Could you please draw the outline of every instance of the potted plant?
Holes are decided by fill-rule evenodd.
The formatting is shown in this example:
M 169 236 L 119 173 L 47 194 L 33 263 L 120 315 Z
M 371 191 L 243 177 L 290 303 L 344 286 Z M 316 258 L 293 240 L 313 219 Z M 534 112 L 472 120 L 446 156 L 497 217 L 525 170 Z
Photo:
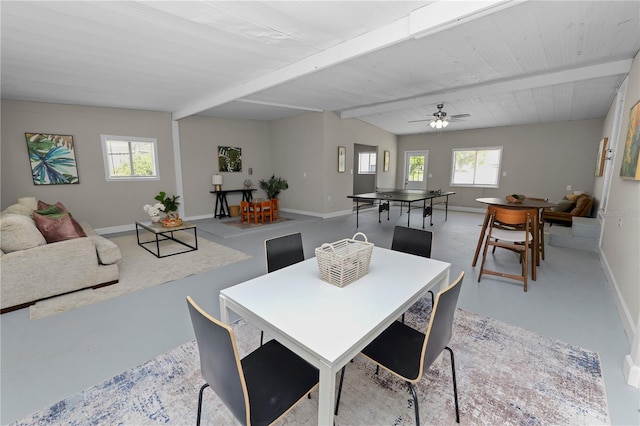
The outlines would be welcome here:
M 168 214 L 172 213 L 177 211 L 178 207 L 181 203 L 176 200 L 181 196 L 172 195 L 174 196 L 167 196 L 165 192 L 161 191 L 154 199 L 160 202 L 164 207 L 164 212 Z
M 259 182 L 259 187 L 265 191 L 269 199 L 276 199 L 281 191 L 288 189 L 288 184 L 286 180 L 280 177 L 276 177 L 273 175 L 267 180 L 261 179 Z

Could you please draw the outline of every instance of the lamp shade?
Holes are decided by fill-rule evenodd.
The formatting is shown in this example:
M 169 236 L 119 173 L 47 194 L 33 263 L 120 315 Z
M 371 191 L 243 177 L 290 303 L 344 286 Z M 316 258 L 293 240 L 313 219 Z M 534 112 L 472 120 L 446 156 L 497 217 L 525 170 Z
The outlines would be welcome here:
M 222 185 L 223 183 L 223 177 L 222 175 L 216 174 L 217 175 L 212 175 L 212 184 L 215 185 Z

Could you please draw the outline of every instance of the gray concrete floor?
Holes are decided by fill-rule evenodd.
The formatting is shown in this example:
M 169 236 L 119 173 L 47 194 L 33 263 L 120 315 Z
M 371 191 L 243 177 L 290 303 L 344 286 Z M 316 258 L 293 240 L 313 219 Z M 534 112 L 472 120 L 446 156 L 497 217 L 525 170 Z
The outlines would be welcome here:
M 314 248 L 324 243 L 350 237 L 357 231 L 355 214 L 326 220 L 300 217 L 271 229 L 244 231 L 217 231 L 222 225 L 215 219 L 199 221 L 199 236 L 248 253 L 252 259 L 96 304 L 61 313 L 31 322 L 27 308 L 0 316 L 1 346 L 1 424 L 9 423 L 142 363 L 194 338 L 184 298 L 189 294 L 205 309 L 215 316 L 219 315 L 218 294 L 221 289 L 265 273 L 263 240 L 292 232 L 302 232 L 306 257 L 313 257 Z M 538 271 L 538 280 L 530 282 L 528 292 L 524 293 L 520 284 L 513 281 L 487 276 L 477 283 L 478 266 L 472 269 L 471 264 L 483 216 L 479 214 L 450 211 L 448 221 L 444 223 L 444 212 L 436 210 L 434 220 L 434 248 L 432 257 L 452 263 L 452 278 L 463 269 L 466 273 L 459 302 L 461 308 L 519 326 L 537 333 L 598 352 L 602 363 L 612 425 L 640 424 L 638 408 L 638 391 L 625 383 L 622 371 L 624 356 L 630 353 L 630 347 L 597 254 L 548 246 L 546 259 Z M 359 229 L 377 246 L 390 247 L 394 224 L 406 226 L 407 214 L 400 216 L 397 208 L 392 208 L 390 221 L 379 224 L 376 210 L 361 212 Z M 512 253 L 499 249 L 490 261 L 503 269 L 518 268 Z M 419 211 L 412 211 L 412 226 L 420 227 Z

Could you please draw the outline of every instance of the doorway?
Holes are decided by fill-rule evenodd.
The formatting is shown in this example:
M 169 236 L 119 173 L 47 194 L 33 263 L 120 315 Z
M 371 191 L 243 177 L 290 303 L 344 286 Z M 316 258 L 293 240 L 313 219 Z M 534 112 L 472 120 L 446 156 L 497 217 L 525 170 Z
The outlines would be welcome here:
M 428 150 L 424 151 L 405 151 L 404 170 L 404 184 L 403 189 L 427 190 L 428 162 Z
M 353 181 L 353 194 L 357 194 L 375 192 L 376 184 L 376 171 L 375 167 L 377 163 L 377 153 L 378 147 L 360 144 L 354 144 L 354 161 L 353 168 L 354 172 Z

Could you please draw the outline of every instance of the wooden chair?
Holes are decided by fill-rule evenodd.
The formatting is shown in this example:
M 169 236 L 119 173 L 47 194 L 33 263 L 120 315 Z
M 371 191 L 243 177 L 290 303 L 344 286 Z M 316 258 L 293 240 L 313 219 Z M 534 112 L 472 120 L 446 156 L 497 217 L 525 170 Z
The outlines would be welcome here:
M 272 205 L 270 200 L 261 201 L 256 207 L 255 210 L 255 221 L 257 224 L 259 218 L 262 224 L 265 222 L 265 218 L 268 216 L 270 224 L 273 220 L 272 209 Z
M 489 274 L 517 280 L 523 282 L 524 291 L 527 292 L 527 285 L 529 258 L 529 251 L 533 246 L 533 221 L 538 221 L 538 213 L 537 209 L 527 209 L 509 208 L 494 206 L 489 206 L 489 222 L 487 236 L 486 236 L 480 272 L 478 278 L 479 283 L 483 274 Z M 515 252 L 519 254 L 522 272 L 521 275 L 517 275 L 490 270 L 485 268 L 485 264 L 489 246 L 505 248 Z M 531 262 L 532 268 L 536 267 L 534 258 Z
M 448 345 L 452 337 L 454 316 L 464 275 L 463 271 L 451 285 L 437 294 L 428 325 L 424 333 L 397 321 L 394 322 L 365 348 L 361 353 L 379 367 L 383 368 L 395 376 L 406 381 L 413 397 L 416 425 L 420 426 L 418 398 L 414 384 L 420 381 L 425 371 L 439 358 L 441 353 L 446 350 L 450 353 L 456 421 L 460 422 L 454 354 L 452 350 Z M 339 404 L 341 388 L 339 389 L 337 400 Z
M 276 198 L 272 198 L 271 200 L 271 204 L 273 220 L 279 219 L 280 217 L 279 200 Z
M 241 222 L 250 222 L 253 216 L 255 216 L 255 213 L 251 207 L 251 205 L 246 201 L 242 201 L 240 204 L 240 210 Z
M 191 298 L 187 296 L 187 303 L 198 346 L 202 375 L 206 383 L 200 388 L 197 413 L 197 425 L 200 425 L 204 390 L 210 386 L 239 422 L 246 425 L 270 425 L 279 419 L 318 385 L 320 371 L 275 340 L 271 340 L 240 360 L 234 331 L 230 326 L 219 321 L 202 310 Z
M 545 255 L 544 232 L 544 225 L 543 216 L 544 210 L 540 209 L 538 216 L 538 227 L 539 235 L 538 233 L 539 243 L 539 249 L 542 260 L 545 260 Z M 540 201 L 548 202 L 548 198 L 527 197 L 527 199 L 533 200 Z

